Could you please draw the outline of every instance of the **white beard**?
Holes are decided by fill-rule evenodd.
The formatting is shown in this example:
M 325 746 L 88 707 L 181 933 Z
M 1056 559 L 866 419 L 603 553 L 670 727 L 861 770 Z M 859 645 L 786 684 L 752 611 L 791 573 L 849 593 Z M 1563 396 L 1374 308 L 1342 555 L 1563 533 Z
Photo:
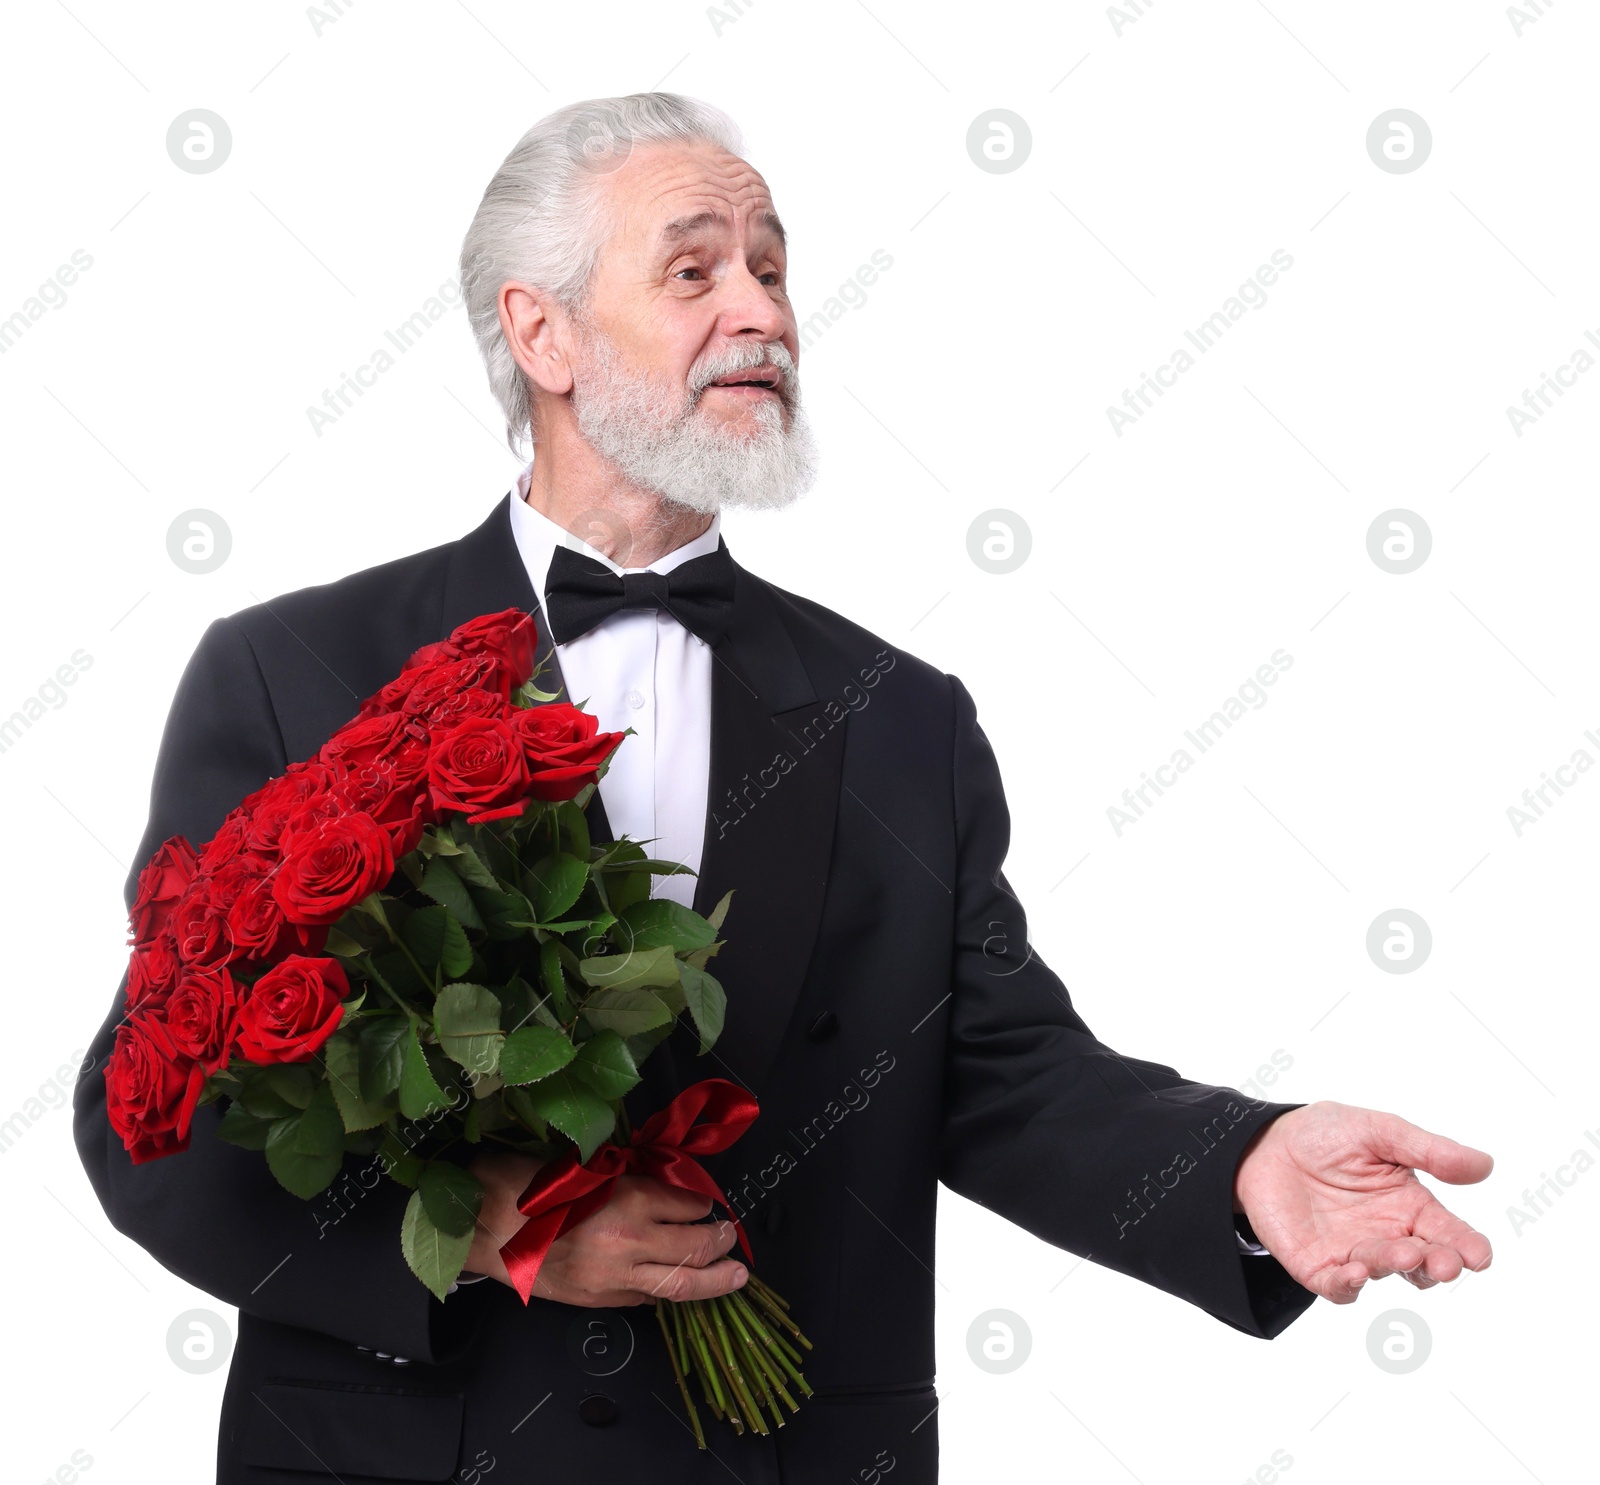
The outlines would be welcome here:
M 685 393 L 658 386 L 650 376 L 631 372 L 604 331 L 591 323 L 584 329 L 585 363 L 575 371 L 572 401 L 580 433 L 599 454 L 613 462 L 629 481 L 669 502 L 711 515 L 724 506 L 772 510 L 789 505 L 815 483 L 819 458 L 811 427 L 802 405 L 794 360 L 782 344 L 735 343 L 724 355 L 695 368 Z M 752 435 L 723 426 L 699 408 L 700 397 L 710 383 L 759 364 L 775 364 L 784 372 L 777 398 L 761 397 L 751 411 L 757 426 Z

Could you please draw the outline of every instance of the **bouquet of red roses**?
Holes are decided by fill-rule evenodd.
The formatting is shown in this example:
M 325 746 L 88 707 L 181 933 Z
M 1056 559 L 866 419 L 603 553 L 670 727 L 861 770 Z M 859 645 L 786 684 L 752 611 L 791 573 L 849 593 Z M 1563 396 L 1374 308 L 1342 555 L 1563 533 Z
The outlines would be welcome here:
M 262 1154 L 275 1179 L 307 1201 L 328 1188 L 350 1154 L 375 1157 L 384 1173 L 412 1191 L 398 1236 L 409 1268 L 441 1299 L 464 1267 L 484 1190 L 459 1158 L 490 1142 L 546 1161 L 518 1204 L 528 1221 L 500 1252 L 525 1304 L 549 1244 L 605 1202 L 619 1176 L 631 1169 L 728 1203 L 695 1156 L 727 1148 L 757 1116 L 755 1099 L 725 1079 L 704 1079 L 631 1131 L 623 1103 L 644 1059 L 687 1013 L 706 1053 L 723 1028 L 726 995 L 708 968 L 732 892 L 707 917 L 650 893 L 654 876 L 688 868 L 649 857 L 639 842 L 591 842 L 583 810 L 626 732 L 600 733 L 594 717 L 534 686 L 534 619 L 516 608 L 473 620 L 420 651 L 308 760 L 298 761 L 243 800 L 199 850 L 179 835 L 165 841 L 141 872 L 133 911 L 125 1012 L 106 1071 L 108 1117 L 136 1164 L 187 1149 L 196 1108 L 223 1100 L 219 1137 Z M 654 1306 L 698 1441 L 706 1447 L 687 1381 L 694 1374 L 715 1416 L 762 1433 L 809 1388 L 798 1368 L 807 1342 L 782 1299 L 751 1272 L 743 1288 L 715 1299 Z

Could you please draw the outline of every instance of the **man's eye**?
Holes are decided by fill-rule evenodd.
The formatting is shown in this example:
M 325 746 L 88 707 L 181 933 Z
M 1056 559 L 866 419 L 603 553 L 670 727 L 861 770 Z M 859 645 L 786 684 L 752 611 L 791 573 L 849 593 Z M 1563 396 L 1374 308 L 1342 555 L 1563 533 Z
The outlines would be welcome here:
M 683 274 L 690 273 L 698 275 L 702 271 L 697 268 L 690 267 L 678 271 L 675 277 L 683 276 Z

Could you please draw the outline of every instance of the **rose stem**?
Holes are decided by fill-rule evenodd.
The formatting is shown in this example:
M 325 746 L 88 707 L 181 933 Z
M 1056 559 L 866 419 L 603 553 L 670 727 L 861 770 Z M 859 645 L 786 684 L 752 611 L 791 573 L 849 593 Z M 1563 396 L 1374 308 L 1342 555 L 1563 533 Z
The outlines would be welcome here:
M 699 1449 L 703 1450 L 707 1447 L 697 1411 L 694 1406 L 681 1368 L 665 1314 L 659 1302 L 656 1307 L 658 1320 L 671 1360 L 676 1382 L 688 1412 Z
M 749 1276 L 749 1282 L 746 1287 L 753 1288 L 757 1293 L 765 1295 L 779 1307 L 785 1310 L 789 1308 L 788 1302 L 767 1284 L 762 1281 L 752 1272 Z
M 729 1353 L 724 1330 L 712 1306 L 713 1301 L 694 1301 L 699 1306 L 704 1306 L 702 1314 L 706 1322 L 707 1342 L 723 1369 L 731 1391 L 739 1401 L 742 1411 L 750 1415 L 747 1420 L 755 1431 L 764 1435 L 768 1432 L 764 1419 L 745 1385 L 736 1361 Z
M 745 1430 L 740 1409 L 742 1405 L 730 1375 L 725 1375 L 725 1366 L 716 1346 L 715 1340 L 700 1311 L 700 1301 L 686 1301 L 692 1331 L 713 1385 L 724 1401 L 729 1419 L 740 1434 Z
M 739 1309 L 736 1291 L 728 1293 L 727 1318 L 743 1339 L 748 1354 L 759 1371 L 766 1377 L 769 1390 L 784 1402 L 792 1413 L 798 1411 L 798 1405 L 783 1384 L 783 1376 L 766 1353 L 765 1348 L 751 1337 Z M 775 1401 L 771 1404 L 779 1426 L 783 1426 L 784 1421 Z
M 790 1331 L 807 1350 L 812 1349 L 811 1342 L 800 1332 L 798 1327 L 785 1311 L 766 1304 L 764 1294 L 758 1290 L 754 1299 L 763 1303 L 769 1317 L 782 1327 Z
M 673 1315 L 675 1325 L 683 1342 L 685 1353 L 689 1359 L 686 1370 L 691 1366 L 698 1378 L 706 1401 L 719 1421 L 725 1419 L 726 1411 L 722 1403 L 720 1386 L 714 1386 L 715 1380 L 709 1360 L 702 1361 L 701 1349 L 697 1345 L 698 1338 L 693 1317 L 686 1314 L 685 1306 L 681 1303 L 666 1301 Z
M 733 1291 L 733 1297 L 736 1309 L 741 1310 L 750 1325 L 755 1329 L 767 1348 L 776 1357 L 777 1361 L 807 1396 L 812 1395 L 812 1390 L 794 1363 L 799 1360 L 798 1353 L 792 1353 L 795 1361 L 791 1361 L 791 1350 L 767 1330 L 754 1310 L 738 1291 Z

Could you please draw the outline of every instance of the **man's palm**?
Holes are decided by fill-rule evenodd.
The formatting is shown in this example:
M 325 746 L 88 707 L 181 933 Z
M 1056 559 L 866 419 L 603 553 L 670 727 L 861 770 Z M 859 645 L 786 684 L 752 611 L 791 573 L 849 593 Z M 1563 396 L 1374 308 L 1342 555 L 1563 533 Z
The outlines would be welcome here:
M 1446 1209 L 1416 1177 L 1419 1170 L 1453 1185 L 1484 1180 L 1494 1164 L 1488 1154 L 1423 1130 L 1391 1114 L 1324 1101 L 1289 1111 L 1266 1126 L 1249 1145 L 1236 1173 L 1235 1196 L 1259 1239 L 1299 1284 L 1336 1303 L 1352 1302 L 1367 1279 L 1400 1272 L 1419 1289 L 1457 1278 L 1463 1269 L 1483 1270 L 1493 1257 L 1488 1239 Z

